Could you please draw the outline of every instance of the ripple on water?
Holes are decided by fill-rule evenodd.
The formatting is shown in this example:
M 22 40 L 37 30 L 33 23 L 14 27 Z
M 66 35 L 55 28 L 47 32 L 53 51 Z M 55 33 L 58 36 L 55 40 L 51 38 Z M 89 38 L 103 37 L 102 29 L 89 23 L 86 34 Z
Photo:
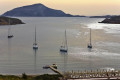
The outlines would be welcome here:
M 71 47 L 70 50 L 72 51 L 69 51 L 69 55 L 72 57 L 77 58 L 75 59 L 80 59 L 89 60 L 90 57 L 92 57 L 92 59 L 98 59 L 96 58 L 100 59 L 98 58 L 102 59 L 100 58 L 105 59 L 113 59 L 119 57 L 120 57 L 120 54 L 118 53 L 113 53 L 106 51 L 108 50 L 96 49 L 98 48 L 93 49 L 90 51 L 87 49 L 81 48 L 75 47 L 77 48 Z
M 120 33 L 120 24 L 107 24 L 97 23 L 94 23 L 86 25 L 89 27 L 87 28 L 98 29 L 102 29 L 106 31 L 106 33 L 112 33 L 116 34 Z

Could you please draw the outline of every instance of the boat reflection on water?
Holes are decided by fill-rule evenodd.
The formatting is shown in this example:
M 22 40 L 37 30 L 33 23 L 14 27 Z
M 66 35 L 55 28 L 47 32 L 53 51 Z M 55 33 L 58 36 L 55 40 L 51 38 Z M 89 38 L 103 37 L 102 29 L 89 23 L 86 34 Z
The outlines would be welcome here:
M 90 48 L 87 49 L 89 50 L 87 51 L 92 52 L 92 49 Z
M 34 70 L 36 73 L 36 69 L 37 63 L 36 65 L 37 56 L 37 52 L 38 50 L 37 49 L 33 49 L 34 59 Z
M 68 53 L 66 52 L 60 52 L 61 56 L 62 56 L 62 60 L 64 64 L 63 65 L 63 72 L 65 75 L 65 72 L 67 68 L 68 55 Z
M 11 58 L 12 60 L 11 56 L 12 57 L 11 55 L 12 51 L 11 53 L 12 49 L 11 51 L 12 47 L 12 38 L 8 39 L 8 59 L 11 64 Z

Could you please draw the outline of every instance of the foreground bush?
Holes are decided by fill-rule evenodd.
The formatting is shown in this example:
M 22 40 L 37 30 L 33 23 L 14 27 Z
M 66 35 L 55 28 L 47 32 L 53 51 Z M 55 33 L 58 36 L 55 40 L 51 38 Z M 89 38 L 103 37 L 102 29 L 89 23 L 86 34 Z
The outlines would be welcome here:
M 23 72 L 22 77 L 13 75 L 0 75 L 0 80 L 59 80 L 59 76 L 60 78 L 61 76 L 56 74 L 52 75 L 47 74 L 36 76 L 31 76 L 27 75 L 24 73 Z

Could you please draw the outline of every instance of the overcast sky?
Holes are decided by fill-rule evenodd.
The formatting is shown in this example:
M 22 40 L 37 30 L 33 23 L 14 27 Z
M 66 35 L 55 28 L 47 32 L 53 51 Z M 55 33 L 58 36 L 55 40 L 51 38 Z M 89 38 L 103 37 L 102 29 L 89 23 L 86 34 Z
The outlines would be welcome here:
M 39 3 L 41 3 L 50 8 L 61 10 L 65 12 L 66 13 L 68 13 L 76 15 L 84 15 L 88 16 L 97 15 L 108 15 L 106 14 L 113 15 L 120 15 L 120 0 L 0 0 L 0 14 L 4 14 L 3 13 L 10 10 L 14 8 L 23 6 L 28 5 Z

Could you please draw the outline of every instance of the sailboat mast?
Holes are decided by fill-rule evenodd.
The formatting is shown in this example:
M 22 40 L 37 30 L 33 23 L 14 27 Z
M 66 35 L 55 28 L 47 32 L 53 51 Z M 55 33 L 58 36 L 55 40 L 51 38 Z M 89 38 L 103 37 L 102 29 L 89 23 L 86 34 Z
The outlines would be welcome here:
M 35 42 L 33 44 L 33 49 L 36 49 L 34 50 L 38 49 L 38 47 L 36 41 L 36 25 L 35 27 Z
M 10 26 L 10 17 L 8 23 Z
M 90 29 L 90 46 L 91 44 L 91 27 Z
M 66 30 L 65 31 L 65 43 L 66 49 L 68 49 L 67 42 Z
M 9 26 L 8 31 L 8 37 L 10 34 L 10 17 L 8 22 Z
M 35 28 L 35 45 L 36 43 L 36 26 Z

